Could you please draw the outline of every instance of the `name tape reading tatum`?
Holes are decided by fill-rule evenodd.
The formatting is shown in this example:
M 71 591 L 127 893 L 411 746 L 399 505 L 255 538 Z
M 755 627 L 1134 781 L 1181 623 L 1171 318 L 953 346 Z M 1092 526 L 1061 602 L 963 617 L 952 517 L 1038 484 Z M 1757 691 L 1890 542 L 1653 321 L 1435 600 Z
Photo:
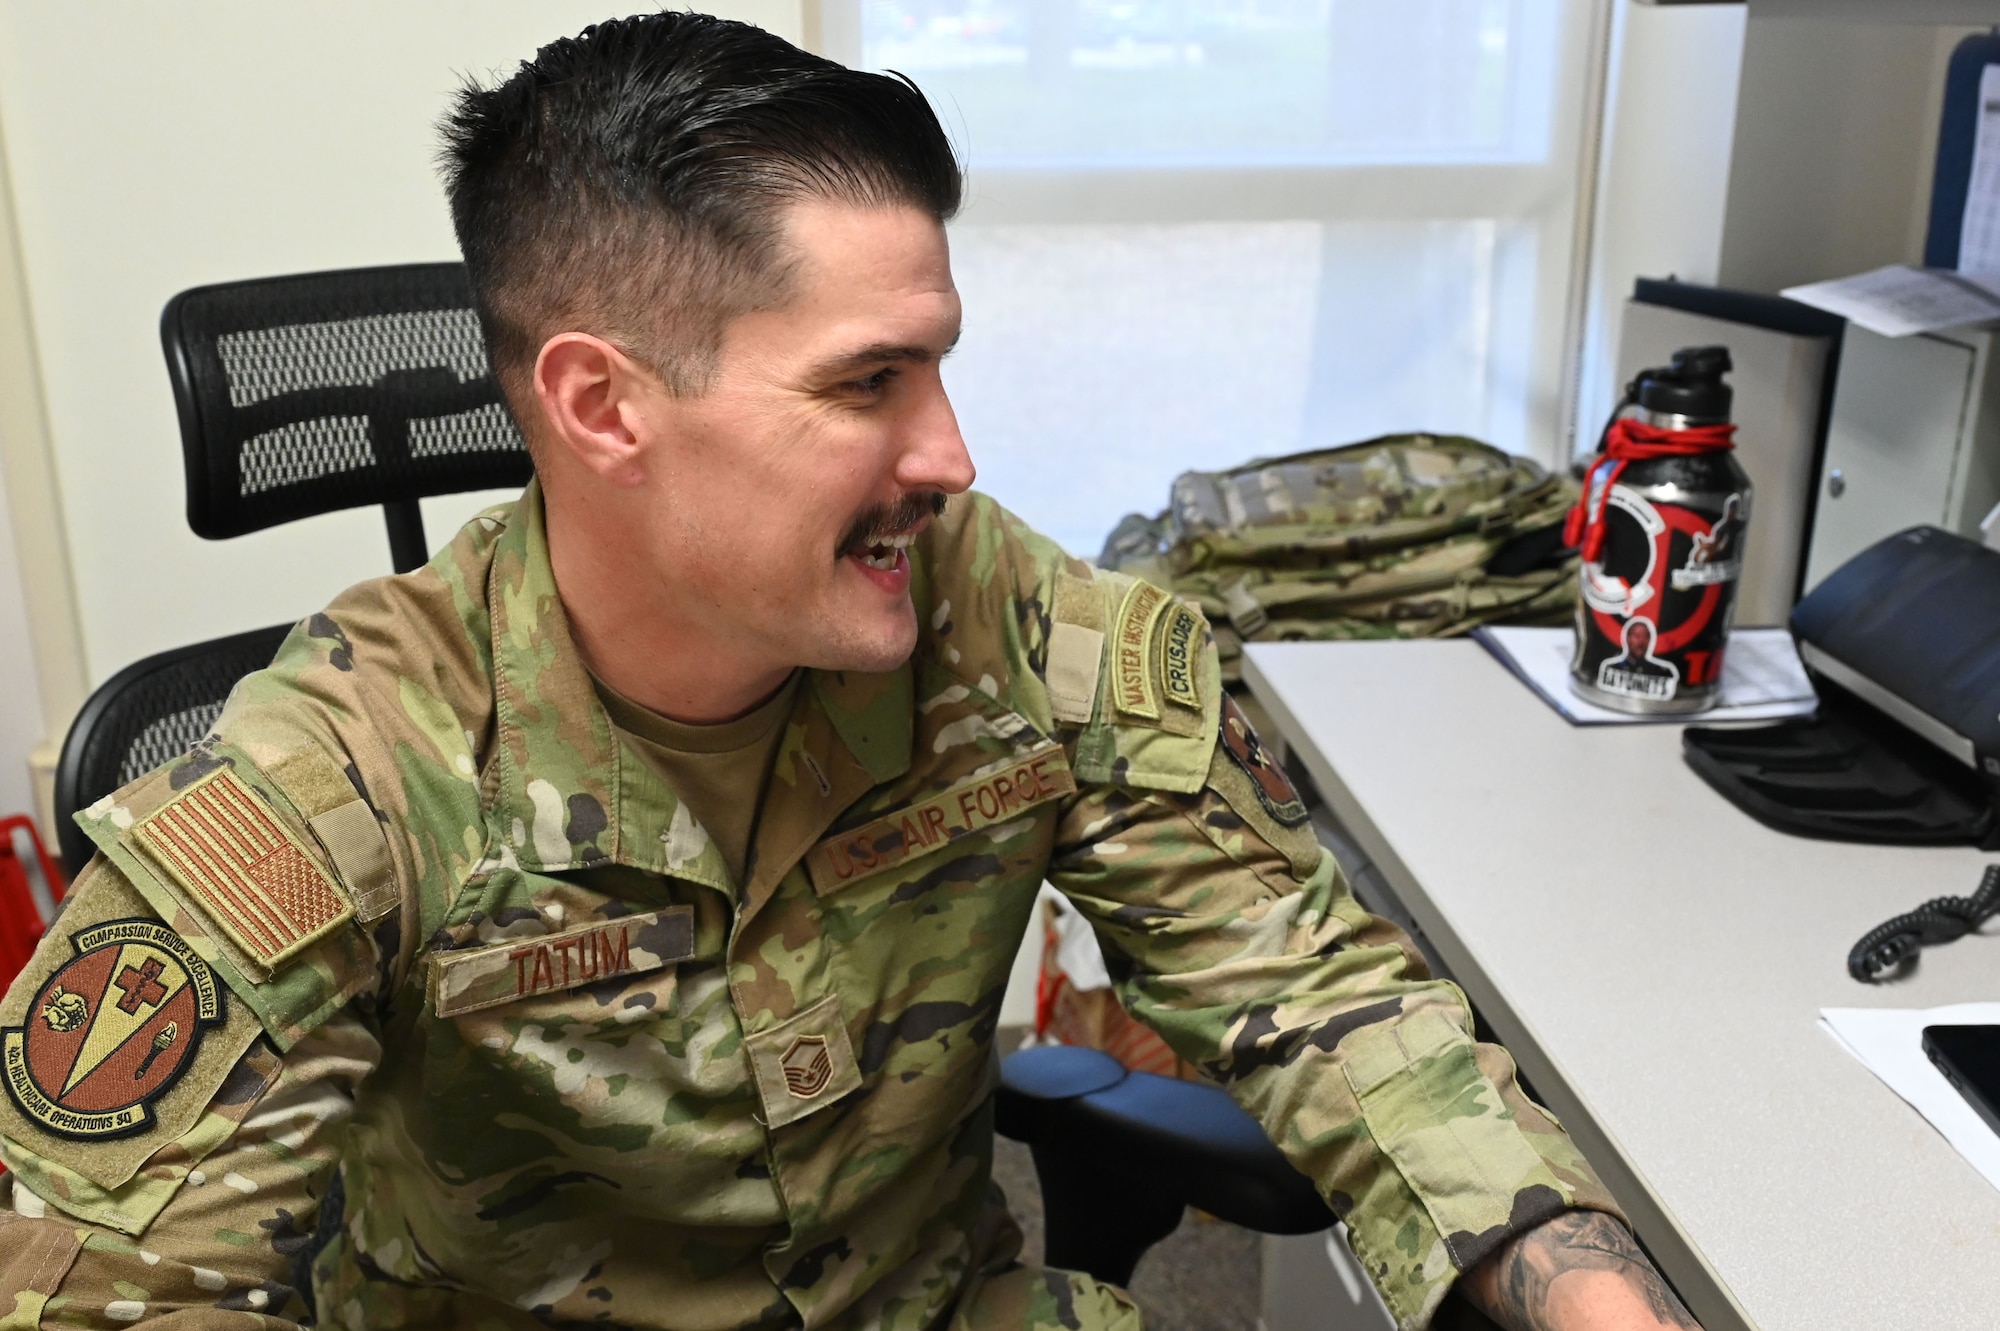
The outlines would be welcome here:
M 512 939 L 486 947 L 433 954 L 433 999 L 438 1016 L 449 1017 L 618 977 L 649 972 L 693 957 L 693 908 L 682 906 L 589 924 L 538 938 Z
M 880 872 L 961 837 L 1010 820 L 1038 805 L 1076 791 L 1075 783 L 1058 745 L 1049 745 L 1001 768 L 817 844 L 805 859 L 815 890 L 823 895 L 857 878 Z

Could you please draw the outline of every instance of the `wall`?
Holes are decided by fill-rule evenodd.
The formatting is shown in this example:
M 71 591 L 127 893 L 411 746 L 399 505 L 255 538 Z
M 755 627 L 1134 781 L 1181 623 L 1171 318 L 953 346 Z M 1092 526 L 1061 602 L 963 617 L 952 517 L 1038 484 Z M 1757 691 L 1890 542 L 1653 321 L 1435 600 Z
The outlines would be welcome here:
M 0 152 L 0 812 L 31 811 L 51 830 L 55 748 L 50 733 L 80 705 L 86 688 L 68 556 L 50 453 L 35 335 L 14 227 L 4 152 Z
M 1976 27 L 1804 17 L 1785 5 L 1692 5 L 1654 6 L 1623 0 L 1617 17 L 1579 408 L 1579 446 L 1594 444 L 1593 427 L 1615 402 L 1618 324 L 1635 277 L 1664 277 L 1762 292 L 1921 258 L 1944 72 L 1952 48 Z
M 0 759 L 0 817 L 36 809 L 26 755 L 44 739 L 45 726 L 31 641 L 22 570 L 6 495 L 5 479 L 0 479 Z
M 187 0 L 170 6 L 131 0 L 59 5 L 10 0 L 0 5 L 0 103 L 19 239 L 90 684 L 144 655 L 186 642 L 297 617 L 357 580 L 389 570 L 379 514 L 336 514 L 219 544 L 200 541 L 185 526 L 177 428 L 157 335 L 158 312 L 172 294 L 198 284 L 256 275 L 457 257 L 433 165 L 436 120 L 463 74 L 488 75 L 621 6 L 601 0 L 353 0 L 337 5 L 270 4 L 261 0 Z M 705 6 L 800 40 L 804 27 L 800 0 L 740 0 Z M 429 534 L 439 544 L 484 495 L 428 504 Z M 16 495 L 17 504 L 47 503 L 47 495 Z
M 1595 446 L 1597 428 L 1616 398 L 1617 333 L 1623 305 L 1636 278 L 1675 275 L 1688 282 L 1715 283 L 1719 277 L 1745 29 L 1745 8 L 1734 5 L 1652 6 L 1621 0 L 1615 22 L 1579 404 L 1577 446 L 1587 451 Z
M 1945 69 L 1952 47 L 1977 28 L 1751 15 L 1744 37 L 1741 87 L 1720 270 L 1722 284 L 1760 292 L 1921 259 Z

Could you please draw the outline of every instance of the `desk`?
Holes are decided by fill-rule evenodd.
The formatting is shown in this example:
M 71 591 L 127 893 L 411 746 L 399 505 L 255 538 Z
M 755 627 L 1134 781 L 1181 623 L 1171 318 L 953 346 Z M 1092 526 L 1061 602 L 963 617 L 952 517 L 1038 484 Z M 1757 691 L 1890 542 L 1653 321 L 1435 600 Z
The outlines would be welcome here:
M 1845 953 L 1866 929 L 1936 894 L 1971 892 L 1987 857 L 1969 849 L 1897 849 L 1794 839 L 1754 823 L 1716 795 L 1680 761 L 1678 725 L 1572 728 L 1470 641 L 1251 645 L 1244 675 L 1329 805 L 1632 1216 L 1638 1232 L 1708 1331 L 1907 1327 L 1990 1329 L 2000 1325 L 2000 1196 L 1919 1117 L 1815 1025 L 1821 1006 L 1923 1006 L 2000 997 L 2000 936 L 1974 937 L 1923 954 L 1914 980 L 1876 989 L 1846 977 Z

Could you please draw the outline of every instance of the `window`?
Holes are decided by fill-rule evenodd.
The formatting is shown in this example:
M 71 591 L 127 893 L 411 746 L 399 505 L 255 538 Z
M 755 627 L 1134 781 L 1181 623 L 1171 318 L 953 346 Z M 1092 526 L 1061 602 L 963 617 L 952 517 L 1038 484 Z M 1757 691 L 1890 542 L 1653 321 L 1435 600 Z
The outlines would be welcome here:
M 1588 70 L 1597 53 L 1604 0 L 853 0 L 823 8 L 830 55 L 911 76 L 936 106 L 971 168 L 968 205 L 952 229 L 954 266 L 967 309 L 966 335 L 946 374 L 985 489 L 1077 554 L 1094 554 L 1122 512 L 1161 509 L 1175 473 L 1414 428 L 1470 434 L 1547 461 L 1565 458 L 1576 230 Z

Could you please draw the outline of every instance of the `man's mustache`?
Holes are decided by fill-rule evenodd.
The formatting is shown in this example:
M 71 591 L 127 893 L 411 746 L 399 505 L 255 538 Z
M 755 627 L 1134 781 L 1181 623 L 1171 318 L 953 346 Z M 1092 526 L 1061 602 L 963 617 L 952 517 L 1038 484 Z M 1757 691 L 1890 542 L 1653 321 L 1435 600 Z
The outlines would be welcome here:
M 912 529 L 926 518 L 942 516 L 947 506 L 947 496 L 941 492 L 912 493 L 892 504 L 878 504 L 860 514 L 846 531 L 838 548 L 841 555 L 860 553 L 872 545 Z

